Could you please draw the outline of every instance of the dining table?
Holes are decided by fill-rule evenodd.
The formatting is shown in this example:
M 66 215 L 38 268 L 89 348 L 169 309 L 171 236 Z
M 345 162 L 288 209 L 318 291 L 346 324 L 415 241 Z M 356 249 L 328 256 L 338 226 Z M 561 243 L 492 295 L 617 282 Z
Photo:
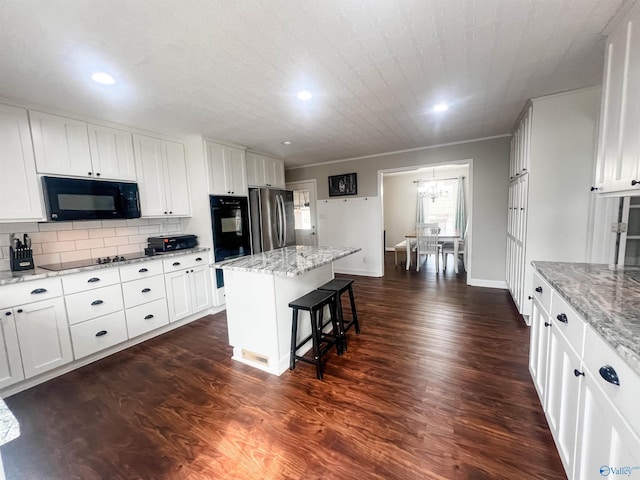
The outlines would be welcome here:
M 453 242 L 454 244 L 455 257 L 457 258 L 457 255 L 461 233 L 459 229 L 455 229 L 453 230 L 443 230 L 438 233 L 438 242 Z M 414 231 L 405 234 L 406 246 L 407 246 L 406 265 L 406 270 L 410 270 L 411 260 L 411 252 L 417 236 L 416 231 Z M 439 261 L 437 257 L 435 261 Z M 419 259 L 415 260 L 419 262 Z

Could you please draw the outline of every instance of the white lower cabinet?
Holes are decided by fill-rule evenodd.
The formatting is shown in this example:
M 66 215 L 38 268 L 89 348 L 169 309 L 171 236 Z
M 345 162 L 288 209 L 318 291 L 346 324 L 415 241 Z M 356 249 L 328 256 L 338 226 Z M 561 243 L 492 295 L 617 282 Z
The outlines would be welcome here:
M 24 375 L 18 342 L 14 313 L 12 309 L 8 309 L 0 313 L 0 388 L 6 387 L 24 379 Z
M 169 319 L 171 322 L 179 320 L 193 314 L 211 307 L 212 303 L 211 280 L 207 265 L 202 267 L 190 268 L 166 274 L 165 278 L 167 294 L 167 301 L 169 309 Z
M 127 330 L 124 311 L 119 311 L 114 313 L 89 320 L 70 326 L 70 329 L 75 358 L 78 359 L 82 358 L 127 340 Z
M 73 358 L 65 308 L 63 299 L 59 297 L 28 304 L 14 308 L 16 326 L 25 378 L 29 378 L 70 362 Z
M 164 298 L 144 304 L 126 310 L 126 315 L 127 329 L 129 338 L 133 338 L 161 327 L 169 324 L 169 320 L 166 299 Z
M 69 318 L 69 324 L 71 325 L 101 316 L 123 310 L 123 298 L 120 284 L 108 286 L 94 289 L 87 291 L 65 296 L 65 301 L 67 306 Z
M 534 293 L 531 333 L 530 368 L 532 378 L 540 396 L 547 420 L 568 478 L 584 480 L 614 476 L 640 475 L 640 468 L 629 470 L 640 466 L 640 418 L 637 407 L 640 396 L 640 377 L 620 357 L 567 303 L 555 290 L 551 290 L 549 314 L 544 310 L 542 294 L 549 285 L 544 284 L 541 292 Z M 536 274 L 534 286 L 542 281 Z

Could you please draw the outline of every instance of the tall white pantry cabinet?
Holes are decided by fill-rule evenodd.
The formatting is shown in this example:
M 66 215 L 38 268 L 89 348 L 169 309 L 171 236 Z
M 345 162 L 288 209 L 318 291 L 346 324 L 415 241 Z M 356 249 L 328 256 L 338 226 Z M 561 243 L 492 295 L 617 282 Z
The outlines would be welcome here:
M 533 276 L 531 261 L 585 262 L 588 258 L 589 224 L 592 197 L 590 191 L 592 184 L 601 88 L 593 87 L 536 98 L 528 101 L 517 123 L 512 140 L 509 190 L 506 277 L 508 287 L 516 305 L 528 325 L 532 307 L 531 297 Z

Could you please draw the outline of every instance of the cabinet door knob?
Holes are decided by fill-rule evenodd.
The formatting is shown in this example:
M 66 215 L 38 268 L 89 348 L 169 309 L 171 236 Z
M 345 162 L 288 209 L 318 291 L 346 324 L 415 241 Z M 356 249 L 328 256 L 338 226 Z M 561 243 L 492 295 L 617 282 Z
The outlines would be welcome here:
M 106 335 L 108 332 L 106 330 L 102 330 L 98 332 L 94 335 L 97 337 L 100 337 Z
M 165 211 L 164 210 L 164 214 L 167 214 L 169 212 Z
M 561 313 L 556 316 L 557 320 L 564 323 L 568 323 L 568 319 L 566 315 L 567 314 Z
M 613 367 L 609 365 L 607 365 L 600 368 L 599 372 L 602 378 L 606 381 L 612 384 L 619 386 L 620 382 L 617 373 Z
M 88 172 L 88 175 L 91 176 L 92 174 L 92 172 Z
M 598 187 L 592 186 L 590 190 L 593 191 L 599 190 L 598 189 Z
M 143 273 L 148 272 L 148 269 L 146 268 L 141 268 L 140 270 L 139 268 L 139 273 Z
M 8 311 L 6 312 L 5 313 L 6 316 L 11 316 L 12 314 L 12 312 L 10 311 Z
M 544 324 L 545 327 L 550 327 L 553 325 L 550 323 L 545 321 Z
M 149 320 L 155 317 L 154 316 L 153 314 L 149 314 L 144 317 L 145 320 Z
M 100 281 L 100 279 L 96 277 L 93 277 L 89 279 L 86 281 L 89 283 L 94 283 Z
M 149 288 L 145 288 L 140 292 L 143 293 L 147 293 L 151 291 L 151 289 Z
M 99 171 L 97 174 L 96 172 L 96 176 L 100 176 L 100 175 Z
M 532 296 L 528 296 L 528 300 L 532 300 L 534 298 Z
M 46 293 L 47 291 L 46 289 L 42 288 L 38 288 L 31 291 L 31 294 L 39 294 Z
M 169 214 L 173 214 L 173 212 L 171 211 L 169 211 Z
M 103 300 L 99 300 L 101 299 L 97 300 L 96 300 L 91 303 L 92 306 L 96 306 L 104 303 Z
M 631 181 L 631 186 L 634 186 L 640 183 L 640 181 L 634 180 Z
M 542 293 L 543 290 L 541 286 L 539 286 L 535 288 L 535 291 L 538 293 Z
M 574 369 L 574 370 L 574 375 L 577 377 L 581 376 L 585 376 L 585 373 L 583 372 L 578 371 L 580 370 Z

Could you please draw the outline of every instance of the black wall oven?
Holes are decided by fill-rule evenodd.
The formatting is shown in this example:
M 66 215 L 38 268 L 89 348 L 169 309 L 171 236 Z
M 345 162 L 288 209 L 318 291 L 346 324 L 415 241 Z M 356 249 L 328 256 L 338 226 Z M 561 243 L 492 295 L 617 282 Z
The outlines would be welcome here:
M 243 256 L 251 254 L 251 246 L 248 205 L 248 199 L 244 197 L 220 196 L 210 196 L 210 203 L 212 222 L 214 253 L 214 258 L 216 262 Z M 217 288 L 224 287 L 223 271 L 216 268 L 216 278 Z

